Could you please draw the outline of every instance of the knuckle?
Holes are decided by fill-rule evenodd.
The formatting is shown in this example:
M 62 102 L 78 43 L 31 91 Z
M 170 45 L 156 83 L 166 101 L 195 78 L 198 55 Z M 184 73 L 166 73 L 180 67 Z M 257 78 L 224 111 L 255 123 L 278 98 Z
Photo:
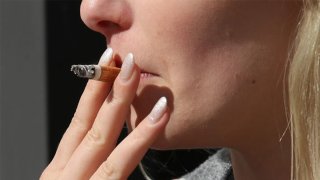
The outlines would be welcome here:
M 88 132 L 86 136 L 85 141 L 89 146 L 93 146 L 104 147 L 105 143 L 106 145 L 106 140 L 101 131 L 96 128 L 92 127 Z
M 115 92 L 112 96 L 111 102 L 110 100 L 108 101 L 112 103 L 111 104 L 117 105 L 121 105 L 126 104 L 126 102 L 125 97 L 120 95 L 116 93 Z
M 89 127 L 89 125 L 85 123 L 87 122 L 85 121 L 78 116 L 77 113 L 77 111 L 72 118 L 70 125 L 71 127 L 80 131 L 80 132 L 84 132 L 88 131 Z
M 120 174 L 116 167 L 111 162 L 107 161 L 106 161 L 102 163 L 100 170 L 97 175 L 103 179 L 123 179 Z
M 144 144 L 148 142 L 150 138 L 149 136 L 141 132 L 136 132 L 132 134 L 132 140 L 131 138 L 130 144 L 135 145 L 139 145 Z
M 139 131 L 134 131 L 136 132 L 132 133 L 132 139 L 133 141 L 137 141 L 138 142 L 143 140 L 147 138 L 149 136 L 143 132 Z

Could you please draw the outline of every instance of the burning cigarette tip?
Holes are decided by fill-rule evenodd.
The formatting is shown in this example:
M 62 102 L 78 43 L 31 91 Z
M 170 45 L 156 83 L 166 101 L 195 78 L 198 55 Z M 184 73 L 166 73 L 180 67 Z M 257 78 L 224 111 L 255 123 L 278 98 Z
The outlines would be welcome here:
M 79 77 L 83 78 L 87 78 L 91 79 L 95 77 L 96 69 L 95 65 L 72 65 L 71 67 L 71 71 L 76 75 Z

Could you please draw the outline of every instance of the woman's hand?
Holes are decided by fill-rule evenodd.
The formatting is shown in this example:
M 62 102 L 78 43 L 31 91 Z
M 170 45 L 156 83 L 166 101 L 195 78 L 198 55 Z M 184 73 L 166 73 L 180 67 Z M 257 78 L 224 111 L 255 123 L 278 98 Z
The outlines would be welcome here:
M 135 95 L 138 85 L 140 77 L 140 73 L 139 69 L 134 63 L 132 54 L 129 54 L 125 59 L 119 75 L 113 84 L 91 80 L 90 79 L 80 99 L 77 109 L 71 122 L 60 143 L 54 158 L 42 174 L 40 179 L 44 180 L 59 179 L 73 180 L 84 179 L 126 179 L 135 168 L 158 135 L 162 132 L 169 118 L 166 99 L 164 97 L 160 99 L 150 114 L 116 147 L 117 140 L 129 111 L 131 103 Z M 112 50 L 108 49 L 101 58 L 100 63 L 106 65 L 111 61 L 112 54 Z

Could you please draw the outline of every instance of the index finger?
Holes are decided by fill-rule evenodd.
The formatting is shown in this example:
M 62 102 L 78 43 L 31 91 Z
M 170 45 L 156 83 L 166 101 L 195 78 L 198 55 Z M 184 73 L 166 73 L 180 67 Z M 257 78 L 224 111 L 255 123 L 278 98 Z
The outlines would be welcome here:
M 112 84 L 100 81 L 89 80 L 82 95 L 80 99 L 75 113 L 68 128 L 59 144 L 57 151 L 54 158 L 51 164 L 62 170 L 74 151 L 80 143 L 89 129 L 90 129 L 97 114 L 101 106 L 108 94 L 111 88 Z M 113 50 L 109 47 L 103 54 L 100 59 L 99 64 L 102 65 L 109 65 L 112 60 Z

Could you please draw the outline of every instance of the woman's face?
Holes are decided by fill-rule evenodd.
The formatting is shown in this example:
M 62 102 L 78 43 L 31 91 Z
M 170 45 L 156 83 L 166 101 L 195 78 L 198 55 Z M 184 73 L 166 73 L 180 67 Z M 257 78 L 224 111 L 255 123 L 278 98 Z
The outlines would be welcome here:
M 290 39 L 296 22 L 298 10 L 298 5 L 295 1 L 265 0 L 174 0 L 167 1 L 159 0 L 83 0 L 81 7 L 81 17 L 88 27 L 105 35 L 108 46 L 113 48 L 122 58 L 130 51 L 134 54 L 136 64 L 142 69 L 140 84 L 131 111 L 131 117 L 128 124 L 133 128 L 145 117 L 159 97 L 164 96 L 168 97 L 171 113 L 171 117 L 163 135 L 157 141 L 154 146 L 158 148 L 173 148 L 226 146 L 235 147 L 246 138 L 248 142 L 253 141 L 257 138 L 267 138 L 266 134 L 274 128 L 281 134 L 285 127 L 283 100 L 283 78 Z

